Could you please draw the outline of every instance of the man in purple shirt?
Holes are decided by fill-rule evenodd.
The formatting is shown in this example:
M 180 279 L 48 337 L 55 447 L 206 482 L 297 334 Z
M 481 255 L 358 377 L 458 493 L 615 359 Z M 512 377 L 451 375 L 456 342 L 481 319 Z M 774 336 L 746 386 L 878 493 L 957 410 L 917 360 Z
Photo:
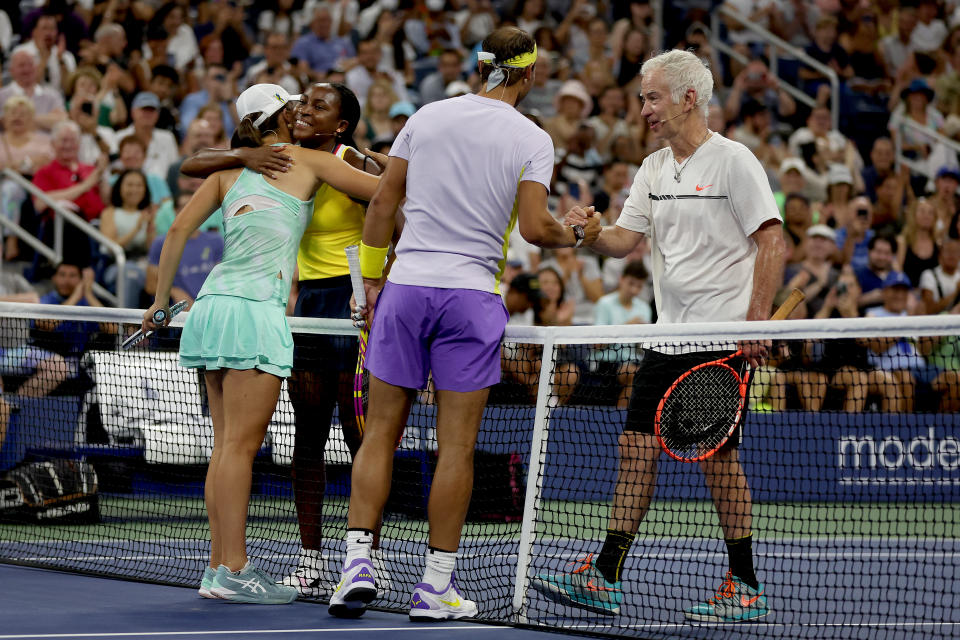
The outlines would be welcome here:
M 349 39 L 337 37 L 331 33 L 332 25 L 332 19 L 329 8 L 325 6 L 318 6 L 314 11 L 313 18 L 310 24 L 310 32 L 297 39 L 291 51 L 291 57 L 307 62 L 312 71 L 319 72 L 326 72 L 335 67 L 338 60 L 354 56 L 354 48 Z

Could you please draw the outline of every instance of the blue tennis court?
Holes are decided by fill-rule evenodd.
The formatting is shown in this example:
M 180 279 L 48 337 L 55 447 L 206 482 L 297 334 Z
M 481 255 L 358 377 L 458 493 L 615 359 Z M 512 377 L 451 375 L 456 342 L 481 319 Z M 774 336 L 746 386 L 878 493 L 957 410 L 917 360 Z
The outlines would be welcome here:
M 727 566 L 722 542 L 697 538 L 667 538 L 639 542 L 626 562 L 624 611 L 620 617 L 606 617 L 559 605 L 530 590 L 526 596 L 526 623 L 585 633 L 625 634 L 653 638 L 845 638 L 871 640 L 902 640 L 939 634 L 947 637 L 960 635 L 960 542 L 954 539 L 894 538 L 841 536 L 787 538 L 757 542 L 760 569 L 773 614 L 756 623 L 734 625 L 690 623 L 680 614 L 683 608 L 711 596 Z M 378 637 L 382 634 L 436 634 L 443 638 L 479 637 L 492 632 L 514 637 L 545 637 L 544 632 L 467 622 L 426 625 L 410 623 L 404 614 L 373 611 L 357 622 L 331 618 L 322 604 L 299 602 L 287 607 L 246 607 L 198 598 L 193 589 L 131 582 L 0 564 L 0 616 L 4 621 L 1 638 L 195 637 L 242 634 L 244 638 L 274 637 L 278 634 L 321 634 L 325 637 Z M 514 549 L 486 547 L 477 540 L 465 551 L 463 581 L 468 595 L 481 593 L 494 596 L 496 601 L 480 602 L 481 614 L 509 610 L 509 595 L 496 585 L 498 577 L 484 567 L 515 571 L 517 557 Z M 170 541 L 144 545 L 130 543 L 129 553 L 100 559 L 120 574 L 153 557 L 175 558 L 200 570 L 205 558 L 192 544 L 171 545 Z M 531 573 L 562 571 L 579 551 L 592 552 L 597 543 L 557 539 L 536 544 Z M 97 543 L 77 541 L 72 544 L 77 557 L 44 555 L 41 543 L 23 561 L 80 566 L 79 559 L 96 560 Z M 274 543 L 272 555 L 257 561 L 278 566 L 295 558 L 296 542 Z M 391 608 L 402 605 L 401 583 L 385 604 Z M 416 552 L 395 548 L 394 558 L 412 558 Z M 44 606 L 42 616 L 36 612 L 37 602 L 58 603 Z
M 284 606 L 238 606 L 225 602 L 200 598 L 194 589 L 115 580 L 12 565 L 0 565 L 0 639 L 83 638 L 206 638 L 237 637 L 246 640 L 306 637 L 335 638 L 453 638 L 466 640 L 497 637 L 514 639 L 547 637 L 546 633 L 475 623 L 453 622 L 430 625 L 412 623 L 402 614 L 370 611 L 360 620 L 339 620 L 328 615 L 325 606 L 302 602 Z

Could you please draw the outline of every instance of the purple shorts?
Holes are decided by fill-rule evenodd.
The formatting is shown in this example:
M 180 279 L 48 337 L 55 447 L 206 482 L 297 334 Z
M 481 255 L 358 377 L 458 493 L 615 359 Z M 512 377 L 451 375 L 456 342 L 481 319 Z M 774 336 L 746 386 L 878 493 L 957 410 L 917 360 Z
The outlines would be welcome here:
M 378 298 L 366 356 L 366 366 L 372 375 L 392 385 L 415 389 L 425 388 L 431 370 L 435 389 L 463 392 L 475 391 L 497 384 L 501 379 L 500 346 L 508 316 L 500 295 L 488 292 L 464 289 L 448 289 L 403 285 L 388 282 Z

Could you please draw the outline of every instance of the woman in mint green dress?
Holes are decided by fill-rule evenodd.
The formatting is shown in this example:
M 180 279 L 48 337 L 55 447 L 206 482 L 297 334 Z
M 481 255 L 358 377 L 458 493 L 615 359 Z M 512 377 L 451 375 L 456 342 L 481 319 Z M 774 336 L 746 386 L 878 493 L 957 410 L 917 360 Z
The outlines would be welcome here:
M 205 497 L 211 534 L 211 556 L 201 584 L 200 595 L 242 602 L 281 604 L 295 600 L 297 590 L 280 585 L 247 560 L 245 532 L 253 464 L 279 397 L 282 379 L 288 376 L 292 367 L 293 341 L 285 313 L 300 239 L 313 213 L 312 197 L 324 182 L 354 197 L 370 200 L 379 179 L 357 170 L 332 154 L 291 146 L 284 150 L 294 160 L 289 170 L 272 179 L 246 169 L 220 171 L 207 178 L 175 220 L 164 241 L 159 264 L 155 303 L 144 315 L 143 330 L 154 329 L 153 314 L 160 309 L 168 313 L 170 288 L 187 239 L 218 207 L 223 212 L 225 242 L 223 259 L 208 276 L 189 314 L 181 337 L 180 358 L 182 366 L 204 370 L 214 433 L 214 447 L 206 478 Z M 290 97 L 279 85 L 254 85 L 238 97 L 237 106 L 241 119 L 233 146 L 256 146 L 291 143 L 288 127 L 277 124 Z

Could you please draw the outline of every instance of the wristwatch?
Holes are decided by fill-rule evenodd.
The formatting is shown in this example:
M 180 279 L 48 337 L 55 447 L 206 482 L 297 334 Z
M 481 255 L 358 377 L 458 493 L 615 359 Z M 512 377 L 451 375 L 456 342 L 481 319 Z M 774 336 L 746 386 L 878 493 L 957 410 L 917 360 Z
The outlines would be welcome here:
M 582 245 L 585 235 L 584 228 L 580 225 L 571 225 L 576 241 L 573 248 L 578 248 Z

